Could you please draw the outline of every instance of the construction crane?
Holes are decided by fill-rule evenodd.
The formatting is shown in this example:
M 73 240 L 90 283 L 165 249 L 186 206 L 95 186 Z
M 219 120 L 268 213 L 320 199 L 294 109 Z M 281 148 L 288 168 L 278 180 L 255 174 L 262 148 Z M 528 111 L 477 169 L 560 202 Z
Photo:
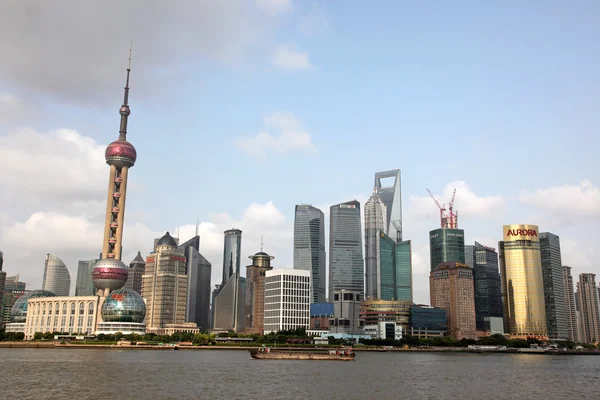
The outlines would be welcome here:
M 454 189 L 452 197 L 449 203 L 448 211 L 445 205 L 439 199 L 435 197 L 431 191 L 428 188 L 427 191 L 438 207 L 440 211 L 440 224 L 442 228 L 458 228 L 458 217 L 453 208 L 456 193 L 456 189 Z

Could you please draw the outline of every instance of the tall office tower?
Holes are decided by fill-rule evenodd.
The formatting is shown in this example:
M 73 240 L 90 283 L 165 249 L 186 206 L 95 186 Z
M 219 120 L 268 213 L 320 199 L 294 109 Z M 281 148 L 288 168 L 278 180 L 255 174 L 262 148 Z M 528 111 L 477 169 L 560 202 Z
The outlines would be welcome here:
M 240 259 L 241 247 L 242 231 L 237 229 L 232 229 L 224 232 L 224 245 L 223 268 L 223 272 L 222 287 L 226 283 L 233 274 L 240 275 Z
M 439 228 L 434 230 L 430 231 L 430 267 L 433 271 L 441 262 L 456 262 L 465 263 L 465 255 L 464 230 L 460 229 L 446 228 Z
M 265 272 L 264 325 L 264 333 L 266 334 L 283 330 L 292 330 L 300 328 L 309 329 L 310 323 L 310 303 L 311 295 L 310 282 L 310 271 L 284 268 L 270 270 Z
M 430 274 L 430 288 L 431 306 L 439 308 L 445 309 L 447 314 L 447 327 L 449 335 L 458 340 L 465 338 L 470 339 L 476 339 L 476 323 L 475 302 L 473 280 L 473 270 L 465 264 L 456 262 L 445 262 L 439 264 Z
M 66 266 L 61 259 L 50 253 L 46 255 L 44 273 L 43 277 L 42 290 L 50 291 L 58 296 L 69 296 L 71 282 L 70 278 L 70 274 Z
M 134 291 L 139 294 L 143 293 L 142 292 L 142 277 L 145 272 L 146 262 L 139 250 L 135 258 L 129 263 L 128 277 L 124 288 L 130 289 Z
M 5 293 L 9 293 L 15 291 L 25 291 L 26 289 L 26 283 L 24 282 L 19 281 L 19 274 L 15 275 L 17 276 L 6 277 L 5 286 L 5 290 L 4 288 Z
M 365 204 L 364 210 L 365 228 L 365 274 L 366 298 L 379 298 L 378 285 L 378 275 L 379 269 L 378 258 L 379 254 L 377 249 L 380 239 L 380 233 L 382 232 L 387 235 L 387 208 L 381 199 L 378 192 L 374 190 L 373 194 Z
M 567 339 L 571 341 L 578 341 L 579 336 L 577 322 L 577 315 L 575 303 L 575 298 L 573 280 L 571 273 L 571 267 L 567 266 L 563 266 L 563 282 L 565 298 L 565 306 L 567 318 Z
M 378 193 L 381 200 L 386 207 L 386 222 L 387 224 L 385 233 L 395 240 L 398 241 L 402 241 L 402 214 L 401 191 L 401 172 L 399 168 L 394 170 L 375 172 L 375 178 L 374 191 Z M 393 178 L 394 182 L 391 186 L 386 186 L 382 184 L 382 180 L 387 178 Z
M 579 281 L 577 284 L 577 294 L 579 306 L 580 318 L 580 341 L 584 343 L 597 343 L 600 339 L 600 310 L 598 290 L 595 280 L 595 274 L 589 273 L 584 273 L 579 275 Z
M 215 317 L 214 319 L 215 308 L 215 304 L 216 298 L 220 290 L 221 285 L 220 284 L 216 284 L 211 294 L 210 316 L 210 321 L 209 323 L 210 329 L 214 329 L 214 323 Z
M 383 300 L 393 300 L 411 302 L 413 301 L 412 290 L 412 259 L 411 240 L 397 242 L 380 230 L 376 244 L 376 260 L 377 268 L 375 292 L 372 297 Z
M 0 316 L 1 314 L 2 299 L 3 295 L 6 281 L 6 272 L 3 271 L 3 253 L 4 252 L 0 251 Z
M 188 287 L 187 298 L 187 312 L 186 321 L 191 322 L 196 322 L 198 326 L 203 330 L 209 329 L 210 296 L 211 264 L 199 251 L 200 237 L 197 235 L 178 247 L 184 252 L 187 262 Z
M 513 336 L 524 337 L 547 337 L 547 329 L 543 279 L 538 229 L 537 225 L 504 225 L 503 230 L 503 241 L 499 242 L 499 252 L 503 299 L 503 310 L 505 333 Z
M 77 278 L 76 283 L 75 296 L 91 296 L 95 293 L 94 286 L 92 280 L 92 270 L 98 259 L 91 260 L 82 260 L 78 262 Z
M 359 292 L 364 296 L 364 267 L 360 213 L 360 203 L 355 200 L 331 206 L 330 211 L 329 274 L 329 299 L 333 299 L 333 291 L 345 290 Z
M 186 258 L 182 251 L 177 248 L 177 241 L 167 232 L 157 243 L 155 252 L 150 254 L 147 258 L 145 273 L 142 277 L 142 296 L 146 301 L 146 324 L 148 329 L 153 330 L 162 328 L 167 324 L 181 324 L 185 322 L 186 312 L 188 277 L 186 272 Z
M 252 259 L 252 264 L 246 267 L 247 290 L 246 293 L 246 316 L 245 327 L 249 332 L 262 334 L 264 330 L 264 310 L 265 276 L 266 272 L 272 270 L 271 261 L 275 258 L 262 251 L 248 258 Z M 312 274 L 314 271 L 309 270 Z
M 110 291 L 122 288 L 127 280 L 128 270 L 126 265 L 121 261 L 122 243 L 128 174 L 128 170 L 134 166 L 137 156 L 134 146 L 127 141 L 127 125 L 130 109 L 128 103 L 131 54 L 130 54 L 123 103 L 118 112 L 121 116 L 119 134 L 119 138 L 107 146 L 105 153 L 106 164 L 110 165 L 104 235 L 102 250 L 102 259 L 95 264 L 92 273 L 92 279 L 95 287 L 107 295 Z
M 567 339 L 568 333 L 568 328 L 567 313 L 565 299 L 565 290 L 563 278 L 563 272 L 559 237 L 554 234 L 545 232 L 539 234 L 540 249 L 545 302 L 547 328 L 549 338 L 554 339 Z
M 499 271 L 498 254 L 494 248 L 482 245 L 476 241 L 474 245 L 465 245 L 465 263 L 471 268 L 473 268 L 474 282 L 474 290 L 476 314 L 476 324 L 477 330 L 483 331 L 487 331 L 492 324 L 502 325 L 503 312 L 502 301 L 501 279 Z
M 311 271 L 312 289 L 311 302 L 316 303 L 325 302 L 326 296 L 326 261 L 324 223 L 324 215 L 322 211 L 312 206 L 303 204 L 295 206 L 294 235 L 294 252 L 293 269 L 306 270 Z
M 243 331 L 245 327 L 246 311 L 246 278 L 240 276 L 236 273 L 234 273 L 225 284 L 220 287 L 219 291 L 214 300 L 213 306 L 214 324 L 213 328 L 217 330 L 222 330 L 239 332 Z

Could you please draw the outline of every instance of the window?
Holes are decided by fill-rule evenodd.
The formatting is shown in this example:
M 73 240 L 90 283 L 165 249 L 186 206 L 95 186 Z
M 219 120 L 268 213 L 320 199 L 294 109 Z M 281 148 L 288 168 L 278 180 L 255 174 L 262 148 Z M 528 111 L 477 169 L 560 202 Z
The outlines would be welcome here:
M 71 310 L 70 314 L 73 314 L 71 315 L 75 314 L 75 303 L 71 303 Z

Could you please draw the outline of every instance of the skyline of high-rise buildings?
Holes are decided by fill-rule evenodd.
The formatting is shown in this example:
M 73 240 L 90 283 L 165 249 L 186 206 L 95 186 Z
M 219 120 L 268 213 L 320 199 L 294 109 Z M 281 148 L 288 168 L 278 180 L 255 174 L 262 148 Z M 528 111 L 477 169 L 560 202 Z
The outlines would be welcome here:
M 312 285 L 311 302 L 316 303 L 321 303 L 326 301 L 326 262 L 325 239 L 325 224 L 323 212 L 319 209 L 310 205 L 302 204 L 295 206 L 293 250 L 293 269 L 306 270 L 311 271 L 311 279 Z
M 346 202 L 330 206 L 329 273 L 329 290 L 328 298 L 332 300 L 334 291 L 345 290 L 359 292 L 364 296 L 364 265 L 362 239 L 360 203 L 356 200 Z

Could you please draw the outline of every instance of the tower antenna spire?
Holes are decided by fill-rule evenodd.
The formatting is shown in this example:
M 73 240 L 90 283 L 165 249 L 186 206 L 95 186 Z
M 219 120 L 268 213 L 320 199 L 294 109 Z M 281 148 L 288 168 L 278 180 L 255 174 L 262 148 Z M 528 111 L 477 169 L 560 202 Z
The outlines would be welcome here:
M 126 140 L 127 128 L 127 121 L 130 114 L 130 110 L 128 104 L 129 89 L 129 85 L 131 66 L 132 40 L 130 38 L 130 45 L 128 62 L 126 82 L 126 85 L 124 89 L 124 100 L 119 112 L 121 116 L 121 120 L 119 134 L 119 140 Z
M 263 252 L 263 236 L 261 236 L 261 252 Z

